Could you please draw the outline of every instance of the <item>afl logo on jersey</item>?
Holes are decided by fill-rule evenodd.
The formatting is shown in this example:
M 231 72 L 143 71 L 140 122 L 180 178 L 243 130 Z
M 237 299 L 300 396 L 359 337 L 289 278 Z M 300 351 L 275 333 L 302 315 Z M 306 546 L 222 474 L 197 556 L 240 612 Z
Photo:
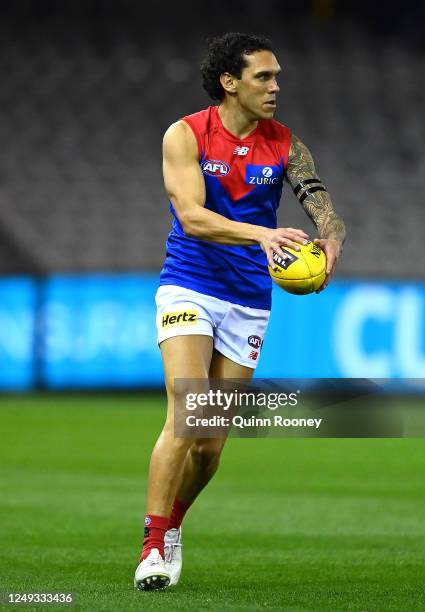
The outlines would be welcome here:
M 202 165 L 202 171 L 206 174 L 212 176 L 224 176 L 228 174 L 230 170 L 230 166 L 226 163 L 222 161 L 218 160 L 206 160 Z

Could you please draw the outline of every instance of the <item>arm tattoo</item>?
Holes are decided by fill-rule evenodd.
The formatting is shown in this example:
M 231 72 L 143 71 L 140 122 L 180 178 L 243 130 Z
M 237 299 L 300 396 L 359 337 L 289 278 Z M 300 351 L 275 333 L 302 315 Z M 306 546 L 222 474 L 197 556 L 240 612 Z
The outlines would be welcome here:
M 286 178 L 291 185 L 296 196 L 316 227 L 320 238 L 333 239 L 343 243 L 345 239 L 345 227 L 344 223 L 334 210 L 329 194 L 316 173 L 314 162 L 309 150 L 296 136 L 292 134 L 290 153 L 286 170 Z

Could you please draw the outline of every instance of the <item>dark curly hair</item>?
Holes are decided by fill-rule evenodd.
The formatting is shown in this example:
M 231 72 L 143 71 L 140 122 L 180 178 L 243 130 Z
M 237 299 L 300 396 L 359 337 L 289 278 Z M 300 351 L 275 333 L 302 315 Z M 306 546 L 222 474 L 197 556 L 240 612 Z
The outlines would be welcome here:
M 208 51 L 206 56 L 201 65 L 202 85 L 212 99 L 219 100 L 223 100 L 225 93 L 220 81 L 220 75 L 227 72 L 240 79 L 242 74 L 242 71 L 247 65 L 244 54 L 250 54 L 256 51 L 264 50 L 273 51 L 271 40 L 265 37 L 249 34 L 232 32 L 216 37 L 207 40 L 208 46 Z

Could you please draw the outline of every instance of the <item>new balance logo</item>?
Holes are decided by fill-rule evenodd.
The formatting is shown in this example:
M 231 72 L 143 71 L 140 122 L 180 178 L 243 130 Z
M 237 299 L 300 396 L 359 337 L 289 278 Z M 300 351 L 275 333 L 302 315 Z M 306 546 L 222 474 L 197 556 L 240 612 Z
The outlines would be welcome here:
M 253 360 L 257 360 L 258 356 L 258 351 L 251 351 L 248 356 L 248 358 Z
M 239 146 L 237 146 L 232 154 L 242 156 L 246 156 L 249 151 L 249 147 Z

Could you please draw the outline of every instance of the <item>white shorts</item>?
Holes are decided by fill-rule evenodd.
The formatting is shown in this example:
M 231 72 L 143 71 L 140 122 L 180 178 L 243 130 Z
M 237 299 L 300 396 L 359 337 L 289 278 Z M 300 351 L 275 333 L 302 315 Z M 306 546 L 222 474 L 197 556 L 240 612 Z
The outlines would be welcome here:
M 258 361 L 270 314 L 269 310 L 258 309 L 239 305 L 188 289 L 173 285 L 161 285 L 156 293 L 158 344 L 171 337 L 182 335 L 207 335 L 213 337 L 215 349 L 238 364 L 255 369 Z

